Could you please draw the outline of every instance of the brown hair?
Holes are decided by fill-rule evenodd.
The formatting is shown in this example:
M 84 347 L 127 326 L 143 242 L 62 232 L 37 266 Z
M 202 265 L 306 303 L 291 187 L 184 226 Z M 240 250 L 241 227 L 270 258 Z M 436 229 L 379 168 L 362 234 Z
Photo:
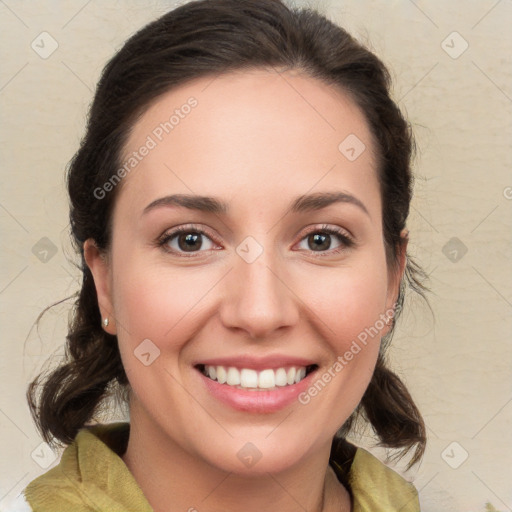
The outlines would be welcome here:
M 73 245 L 81 258 L 82 285 L 76 300 L 67 338 L 66 360 L 45 379 L 37 406 L 35 395 L 41 374 L 30 384 L 27 393 L 31 413 L 44 440 L 54 445 L 54 438 L 65 444 L 71 443 L 80 428 L 90 421 L 113 390 L 117 392 L 129 389 L 129 383 L 122 364 L 116 338 L 103 331 L 93 277 L 84 259 L 83 244 L 89 238 L 94 239 L 100 250 L 107 252 L 111 238 L 111 214 L 120 186 L 98 199 L 94 192 L 111 178 L 121 166 L 121 154 L 131 128 L 138 118 L 156 98 L 173 88 L 195 78 L 249 68 L 273 66 L 300 69 L 310 76 L 335 86 L 349 94 L 364 114 L 376 142 L 378 157 L 378 175 L 381 189 L 383 226 L 388 268 L 396 270 L 405 225 L 412 195 L 411 157 L 414 145 L 410 127 L 389 94 L 390 76 L 382 62 L 344 30 L 314 10 L 289 7 L 280 0 L 201 0 L 190 2 L 171 11 L 146 26 L 130 38 L 104 69 L 89 112 L 87 130 L 79 149 L 69 164 L 67 182 L 70 201 L 70 221 Z M 357 408 L 337 434 L 344 436 L 353 428 L 355 419 L 360 416 L 370 422 L 383 446 L 401 448 L 401 456 L 417 446 L 409 467 L 421 459 L 426 443 L 425 427 L 421 416 L 404 384 L 386 365 L 384 354 L 395 325 L 384 340 L 371 382 Z M 402 307 L 406 285 L 423 295 L 423 272 L 409 256 L 398 298 L 398 315 Z

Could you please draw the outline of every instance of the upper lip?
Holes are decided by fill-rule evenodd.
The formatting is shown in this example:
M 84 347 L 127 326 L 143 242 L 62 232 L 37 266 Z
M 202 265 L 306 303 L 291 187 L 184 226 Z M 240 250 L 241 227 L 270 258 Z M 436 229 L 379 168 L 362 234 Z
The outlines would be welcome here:
M 230 357 L 221 357 L 213 358 L 197 361 L 193 366 L 203 365 L 214 366 L 235 367 L 241 369 L 245 368 L 249 369 L 260 370 L 291 366 L 300 367 L 306 367 L 317 364 L 313 360 L 299 357 L 276 354 L 263 357 L 255 357 L 247 355 L 243 355 Z

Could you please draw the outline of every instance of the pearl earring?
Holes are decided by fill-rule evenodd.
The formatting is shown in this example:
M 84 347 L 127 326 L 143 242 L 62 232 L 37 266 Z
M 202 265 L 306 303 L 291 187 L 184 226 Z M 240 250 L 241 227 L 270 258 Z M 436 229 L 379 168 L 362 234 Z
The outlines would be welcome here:
M 103 323 L 105 327 L 109 325 L 109 321 L 108 317 L 104 319 L 103 322 Z

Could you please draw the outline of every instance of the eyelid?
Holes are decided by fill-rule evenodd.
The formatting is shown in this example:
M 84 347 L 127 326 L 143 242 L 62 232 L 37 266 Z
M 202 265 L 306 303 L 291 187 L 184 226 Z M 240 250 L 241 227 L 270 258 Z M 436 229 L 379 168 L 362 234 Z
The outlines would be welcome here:
M 300 239 L 301 240 L 306 236 L 313 233 L 322 232 L 326 232 L 332 234 L 340 235 L 345 237 L 355 244 L 355 238 L 350 231 L 345 228 L 339 226 L 324 224 L 317 224 L 317 225 L 306 228 L 307 229 Z

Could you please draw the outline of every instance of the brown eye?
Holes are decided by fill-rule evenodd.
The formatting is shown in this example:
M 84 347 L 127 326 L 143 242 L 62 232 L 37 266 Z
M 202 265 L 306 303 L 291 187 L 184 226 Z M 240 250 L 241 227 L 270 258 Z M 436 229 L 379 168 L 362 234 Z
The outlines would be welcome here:
M 204 230 L 190 227 L 181 227 L 164 234 L 160 239 L 158 243 L 165 251 L 176 254 L 205 252 L 214 248 L 214 244 L 210 237 Z
M 312 252 L 332 254 L 336 254 L 354 245 L 353 239 L 343 230 L 336 228 L 331 228 L 327 226 L 324 226 L 320 229 L 316 229 L 305 236 L 301 242 L 305 241 L 306 245 L 305 249 Z M 337 241 L 335 247 L 332 247 L 333 243 L 333 238 Z
M 316 233 L 308 236 L 308 242 L 313 249 L 311 250 L 326 250 L 330 249 L 331 243 L 331 235 L 327 234 L 322 234 Z
M 196 249 L 200 249 L 202 245 L 201 234 L 197 233 L 190 233 L 186 234 L 179 234 L 177 238 L 177 244 L 180 249 L 187 252 L 193 251 Z

